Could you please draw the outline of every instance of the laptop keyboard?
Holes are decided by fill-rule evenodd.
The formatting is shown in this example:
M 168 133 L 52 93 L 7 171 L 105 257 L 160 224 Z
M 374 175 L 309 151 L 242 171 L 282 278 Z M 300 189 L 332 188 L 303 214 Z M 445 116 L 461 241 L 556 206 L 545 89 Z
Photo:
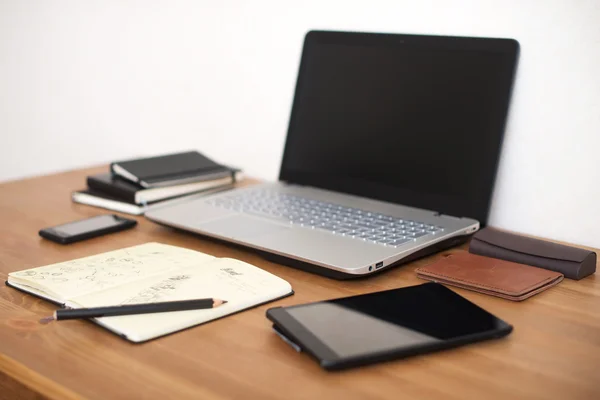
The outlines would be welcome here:
M 205 200 L 208 204 L 235 211 L 278 219 L 294 225 L 315 229 L 321 229 L 337 235 L 353 238 L 387 246 L 396 247 L 412 241 L 423 236 L 439 234 L 444 231 L 441 227 L 416 221 L 394 217 L 382 214 L 322 201 L 302 197 L 294 195 L 261 189 L 262 190 L 251 190 L 238 194 Z

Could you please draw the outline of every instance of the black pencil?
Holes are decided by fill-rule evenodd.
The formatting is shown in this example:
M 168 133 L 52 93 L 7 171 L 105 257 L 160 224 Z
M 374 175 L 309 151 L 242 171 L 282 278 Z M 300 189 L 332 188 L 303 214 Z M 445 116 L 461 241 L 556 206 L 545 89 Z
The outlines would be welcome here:
M 189 310 L 215 308 L 227 302 L 223 300 L 208 298 L 206 299 L 200 299 L 162 302 L 138 304 L 129 304 L 114 306 L 74 309 L 60 309 L 55 311 L 53 316 L 43 318 L 40 322 L 49 322 L 53 320 L 78 319 L 137 314 L 154 313 Z

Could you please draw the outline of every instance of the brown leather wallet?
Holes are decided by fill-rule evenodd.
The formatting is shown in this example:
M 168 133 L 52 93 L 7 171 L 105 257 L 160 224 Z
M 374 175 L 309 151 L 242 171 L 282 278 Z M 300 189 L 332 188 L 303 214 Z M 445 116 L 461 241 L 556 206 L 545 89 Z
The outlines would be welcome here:
M 562 273 L 567 278 L 578 280 L 594 273 L 596 269 L 597 257 L 595 252 L 571 246 L 563 245 L 543 240 L 531 238 L 487 227 L 478 232 L 472 237 L 469 248 L 471 253 L 538 267 Z
M 563 275 L 557 272 L 497 259 L 470 254 L 465 251 L 458 251 L 444 256 L 441 260 L 417 269 L 417 276 L 420 278 L 466 289 L 515 301 L 522 301 L 559 283 L 563 279 Z

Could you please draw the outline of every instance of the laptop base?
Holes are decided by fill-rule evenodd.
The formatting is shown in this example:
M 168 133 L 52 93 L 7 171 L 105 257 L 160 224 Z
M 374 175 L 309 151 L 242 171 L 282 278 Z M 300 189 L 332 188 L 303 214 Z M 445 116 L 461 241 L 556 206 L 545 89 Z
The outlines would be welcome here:
M 326 268 L 284 256 L 268 252 L 251 247 L 206 235 L 167 225 L 157 221 L 153 221 L 158 224 L 182 233 L 195 235 L 214 242 L 242 249 L 251 251 L 268 261 L 283 265 L 314 274 L 338 280 L 345 280 L 365 278 L 373 276 L 382 272 L 387 271 L 391 268 L 407 263 L 464 243 L 473 235 L 471 234 L 452 237 L 417 251 L 402 259 L 395 263 L 367 274 L 363 274 L 359 275 L 346 273 Z
M 250 249 L 256 252 L 266 260 L 308 272 L 338 280 L 345 280 L 365 278 L 370 277 L 390 269 L 444 250 L 464 243 L 473 235 L 463 235 L 450 238 L 434 244 L 430 246 L 417 251 L 402 259 L 395 263 L 367 274 L 360 275 L 344 273 L 336 270 L 332 270 L 306 262 L 283 256 L 254 249 L 250 247 L 241 246 Z

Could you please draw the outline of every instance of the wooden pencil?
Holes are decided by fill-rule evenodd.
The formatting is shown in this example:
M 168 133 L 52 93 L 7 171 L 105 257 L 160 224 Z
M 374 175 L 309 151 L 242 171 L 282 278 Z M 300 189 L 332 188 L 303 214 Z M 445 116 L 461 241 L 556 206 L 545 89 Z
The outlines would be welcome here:
M 79 319 L 138 314 L 167 312 L 213 308 L 218 307 L 227 302 L 223 300 L 210 298 L 200 299 L 162 302 L 137 304 L 128 304 L 113 306 L 86 308 L 80 308 L 72 309 L 68 308 L 56 310 L 52 316 L 43 318 L 40 322 L 48 322 L 54 320 Z

